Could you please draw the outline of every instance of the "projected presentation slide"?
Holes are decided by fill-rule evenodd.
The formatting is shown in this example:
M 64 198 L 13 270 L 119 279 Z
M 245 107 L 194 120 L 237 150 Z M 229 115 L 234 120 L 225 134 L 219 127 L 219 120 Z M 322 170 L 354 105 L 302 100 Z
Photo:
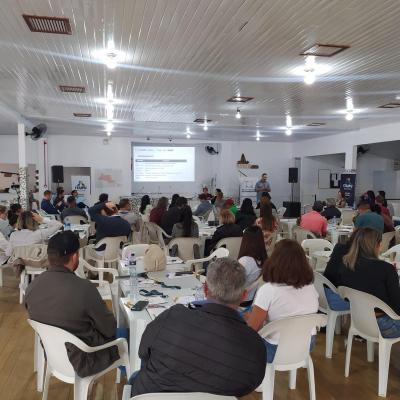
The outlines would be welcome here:
M 134 182 L 189 182 L 195 180 L 195 147 L 181 147 L 133 146 L 133 158 L 134 162 L 133 166 L 134 178 Z

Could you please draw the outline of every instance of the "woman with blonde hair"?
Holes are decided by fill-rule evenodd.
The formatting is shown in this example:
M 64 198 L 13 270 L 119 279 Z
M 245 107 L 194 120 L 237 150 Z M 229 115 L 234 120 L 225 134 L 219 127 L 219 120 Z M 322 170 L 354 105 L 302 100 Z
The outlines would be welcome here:
M 396 269 L 391 264 L 379 259 L 380 250 L 382 241 L 382 233 L 372 228 L 360 228 L 354 232 L 347 247 L 340 246 L 336 246 L 333 252 L 331 260 L 328 264 L 324 274 L 335 286 L 346 286 L 372 295 L 380 299 L 393 309 L 396 313 L 400 315 L 400 293 L 399 278 Z M 394 320 L 381 312 L 376 312 L 377 320 L 382 336 L 386 338 L 400 337 L 400 320 Z
M 16 228 L 18 229 L 10 235 L 9 244 L 5 254 L 10 257 L 14 248 L 20 246 L 24 246 L 43 243 L 59 230 L 62 226 L 61 222 L 43 217 L 35 212 L 25 211 L 19 215 Z M 46 224 L 46 227 L 40 228 L 40 224 Z

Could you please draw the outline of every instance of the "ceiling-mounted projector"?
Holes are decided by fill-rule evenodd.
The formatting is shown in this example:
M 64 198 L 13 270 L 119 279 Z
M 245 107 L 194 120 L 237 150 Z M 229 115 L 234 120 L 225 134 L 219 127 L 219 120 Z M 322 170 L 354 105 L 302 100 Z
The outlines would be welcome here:
M 34 127 L 33 127 L 31 132 L 25 132 L 26 136 L 30 136 L 32 140 L 37 140 L 43 137 L 45 134 L 47 130 L 47 126 L 44 124 L 40 124 Z

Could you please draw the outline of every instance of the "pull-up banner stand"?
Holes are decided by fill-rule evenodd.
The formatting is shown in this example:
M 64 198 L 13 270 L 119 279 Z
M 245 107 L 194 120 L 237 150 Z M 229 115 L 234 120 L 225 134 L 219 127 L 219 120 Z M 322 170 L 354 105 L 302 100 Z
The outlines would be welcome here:
M 340 185 L 340 189 L 344 192 L 347 206 L 352 207 L 354 206 L 355 200 L 356 173 L 342 173 L 341 176 Z

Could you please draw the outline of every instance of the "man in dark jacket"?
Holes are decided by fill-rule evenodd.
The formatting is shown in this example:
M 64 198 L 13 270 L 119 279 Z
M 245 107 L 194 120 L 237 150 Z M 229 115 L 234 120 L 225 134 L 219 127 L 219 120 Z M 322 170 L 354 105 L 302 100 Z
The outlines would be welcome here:
M 41 209 L 50 215 L 58 215 L 59 213 L 57 209 L 54 206 L 51 201 L 52 194 L 50 190 L 45 190 L 43 194 L 43 198 L 41 202 Z
M 176 205 L 168 209 L 163 215 L 161 221 L 161 228 L 169 235 L 173 234 L 172 233 L 173 225 L 179 222 L 180 222 L 181 214 L 181 210 L 184 205 L 187 205 L 187 199 L 184 197 L 179 197 L 176 202 Z
M 118 215 L 118 210 L 114 203 L 110 202 L 105 203 L 99 203 L 88 209 L 88 211 L 91 218 L 96 224 L 96 240 L 99 241 L 106 237 L 128 236 L 131 232 L 131 227 L 129 223 Z
M 187 308 L 182 305 L 176 305 L 165 311 L 148 325 L 142 337 L 139 349 L 139 355 L 142 361 L 141 371 L 131 378 L 133 396 L 145 393 L 162 392 L 203 392 L 221 395 L 242 397 L 251 392 L 260 385 L 264 377 L 266 362 L 266 352 L 264 343 L 260 336 L 248 326 L 237 311 L 239 305 L 246 297 L 245 285 L 246 277 L 244 268 L 235 260 L 228 258 L 222 258 L 210 264 L 207 271 L 207 282 L 205 288 L 207 301 L 195 308 Z
M 30 319 L 66 330 L 79 338 L 89 346 L 99 346 L 115 339 L 116 327 L 116 321 L 113 314 L 107 307 L 100 295 L 95 285 L 88 280 L 82 279 L 74 274 L 79 262 L 79 239 L 72 231 L 56 233 L 48 242 L 48 256 L 50 267 L 48 271 L 44 272 L 29 285 L 26 292 L 25 301 Z M 118 359 L 118 350 L 116 346 L 93 353 L 84 353 L 71 344 L 66 344 L 68 356 L 73 367 L 80 377 L 86 377 L 102 371 Z
M 86 212 L 81 208 L 77 207 L 76 198 L 77 197 L 70 195 L 67 199 L 67 203 L 68 207 L 63 210 L 61 214 L 61 219 L 63 222 L 65 218 L 71 216 L 78 216 L 82 217 L 82 220 L 87 222 L 88 217 L 87 216 Z

